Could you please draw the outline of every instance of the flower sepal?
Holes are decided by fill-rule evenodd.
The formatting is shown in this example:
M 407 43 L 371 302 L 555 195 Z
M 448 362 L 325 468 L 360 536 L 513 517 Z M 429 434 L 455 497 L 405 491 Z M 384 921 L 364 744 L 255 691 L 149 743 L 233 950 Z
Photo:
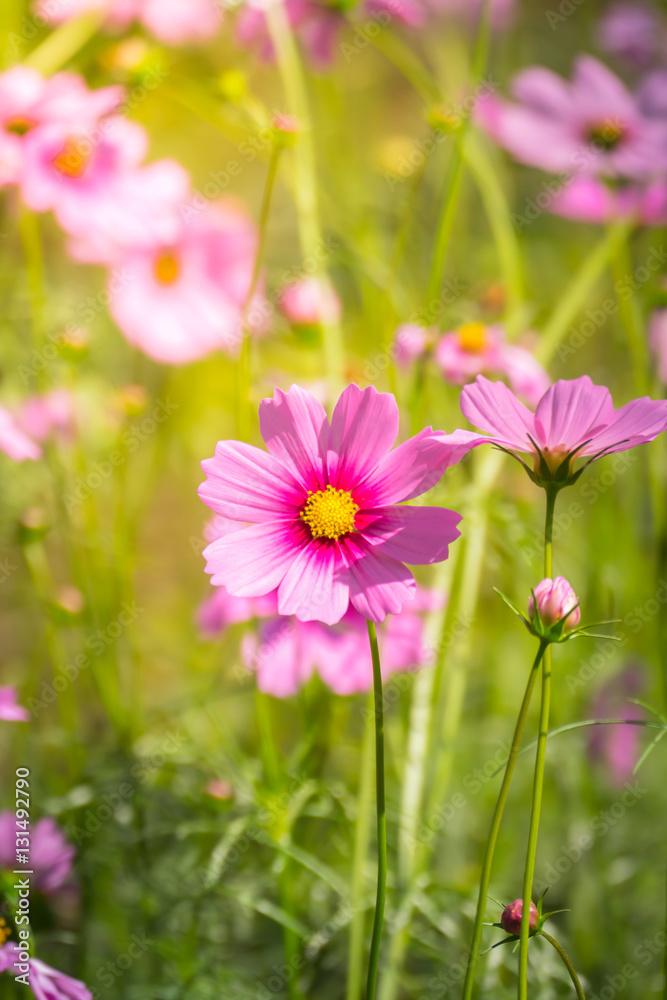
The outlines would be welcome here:
M 497 588 L 493 589 L 522 621 L 530 633 L 545 644 L 562 643 L 579 636 L 609 639 L 620 641 L 620 637 L 588 631 L 601 626 L 620 623 L 620 619 L 598 621 L 584 625 L 578 625 L 574 628 L 568 627 L 568 622 L 579 608 L 578 601 L 566 610 L 564 616 L 553 622 L 547 620 L 540 615 L 539 602 L 534 589 L 531 593 L 535 614 L 534 618 L 528 617 L 510 598 Z

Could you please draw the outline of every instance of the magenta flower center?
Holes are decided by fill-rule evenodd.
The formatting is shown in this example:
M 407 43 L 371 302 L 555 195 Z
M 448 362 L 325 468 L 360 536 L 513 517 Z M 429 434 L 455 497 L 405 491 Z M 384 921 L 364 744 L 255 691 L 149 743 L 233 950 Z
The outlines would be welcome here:
M 488 341 L 486 328 L 482 323 L 474 322 L 462 325 L 457 332 L 458 342 L 461 349 L 469 353 L 480 353 L 484 351 L 488 345 Z
M 52 163 L 57 172 L 65 176 L 76 179 L 82 178 L 91 160 L 91 153 L 90 144 L 84 144 L 74 138 L 68 138 L 59 153 L 54 157 Z
M 160 284 L 167 285 L 173 284 L 178 279 L 181 269 L 180 261 L 174 253 L 169 251 L 161 254 L 155 259 L 153 268 L 155 278 Z
M 313 538 L 326 538 L 335 540 L 355 530 L 355 516 L 359 508 L 354 501 L 350 492 L 328 485 L 325 490 L 315 492 L 309 491 L 308 499 L 300 515 L 301 519 L 309 526 Z
M 624 126 L 617 121 L 608 120 L 590 125 L 587 134 L 589 141 L 597 147 L 607 151 L 614 149 L 622 139 L 625 133 Z

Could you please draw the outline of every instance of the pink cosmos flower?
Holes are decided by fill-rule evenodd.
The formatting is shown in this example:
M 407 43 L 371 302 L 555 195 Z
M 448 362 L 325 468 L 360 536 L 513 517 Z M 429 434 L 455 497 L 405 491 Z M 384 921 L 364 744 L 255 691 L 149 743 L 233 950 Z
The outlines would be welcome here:
M 294 385 L 287 394 L 279 390 L 260 404 L 260 426 L 268 452 L 238 441 L 220 441 L 213 458 L 201 463 L 207 478 L 198 491 L 205 504 L 222 516 L 251 524 L 210 544 L 204 551 L 213 585 L 224 585 L 233 596 L 258 597 L 278 588 L 278 613 L 335 625 L 343 616 L 351 603 L 363 617 L 381 622 L 388 612 L 395 613 L 414 595 L 415 581 L 404 563 L 425 564 L 447 559 L 449 545 L 458 535 L 459 514 L 439 508 L 403 505 L 435 485 L 445 471 L 472 446 L 465 438 L 452 444 L 428 429 L 391 451 L 398 432 L 399 410 L 392 395 L 351 385 L 340 395 L 330 425 L 323 408 L 309 393 Z
M 636 725 L 600 725 L 592 728 L 589 744 L 589 754 L 595 760 L 604 760 L 612 784 L 620 788 L 631 778 L 640 754 L 641 727 Z M 641 671 L 635 666 L 631 666 L 603 686 L 594 700 L 591 715 L 595 718 L 622 718 L 638 720 L 645 718 L 645 712 L 637 704 L 627 699 L 640 697 L 644 685 Z
M 59 73 L 48 79 L 28 67 L 15 66 L 0 75 L 0 185 L 17 182 L 22 174 L 23 154 L 28 137 L 43 126 L 59 123 L 85 130 L 92 130 L 99 118 L 110 113 L 122 101 L 122 88 L 115 86 L 89 91 L 82 77 L 69 73 Z
M 621 56 L 637 66 L 645 66 L 650 63 L 665 50 L 665 33 L 655 9 L 650 5 L 628 0 L 620 0 L 609 5 L 604 12 L 598 25 L 597 35 L 600 48 L 613 55 Z
M 71 392 L 64 388 L 55 388 L 42 395 L 31 396 L 22 403 L 18 411 L 16 419 L 21 428 L 33 439 L 42 442 L 54 435 L 64 438 L 71 437 L 74 429 L 75 421 L 74 400 Z
M 565 619 L 565 631 L 570 631 L 575 629 L 579 626 L 581 618 L 578 599 L 571 586 L 565 578 L 560 576 L 553 579 L 545 577 L 534 589 L 534 598 L 531 594 L 529 602 L 529 616 L 532 621 L 536 618 L 536 611 L 535 605 L 536 601 L 541 624 L 547 628 Z
M 35 9 L 48 23 L 59 24 L 88 12 L 98 12 L 110 29 L 125 29 L 132 21 L 137 20 L 152 34 L 167 45 L 176 45 L 203 41 L 214 36 L 219 31 L 222 15 L 222 5 L 213 0 L 58 0 L 57 4 L 50 0 L 39 0 Z
M 25 433 L 9 410 L 0 405 L 0 450 L 15 461 L 22 461 L 27 459 L 36 460 L 41 457 L 41 447 Z
M 416 359 L 423 356 L 431 346 L 433 341 L 433 333 L 428 329 L 418 324 L 408 323 L 399 326 L 395 331 L 393 343 L 393 353 L 397 366 L 404 369 L 409 367 Z
M 667 117 L 648 113 L 637 96 L 630 93 L 620 79 L 596 59 L 585 55 L 577 58 L 571 84 L 541 66 L 522 71 L 513 81 L 513 92 L 519 103 L 506 102 L 492 95 L 478 104 L 477 116 L 480 123 L 500 145 L 507 149 L 519 161 L 553 173 L 580 174 L 645 181 L 667 170 Z
M 549 203 L 548 209 L 551 213 L 573 220 L 600 224 L 623 219 L 635 220 L 645 226 L 661 226 L 667 224 L 667 181 L 658 179 L 642 185 L 634 184 L 615 189 L 603 181 L 590 176 L 579 176 L 574 178 L 559 191 Z
M 277 596 L 275 592 L 255 598 L 237 597 L 230 595 L 224 586 L 214 587 L 214 593 L 204 601 L 199 607 L 196 618 L 199 629 L 203 636 L 209 638 L 219 633 L 231 625 L 256 619 L 271 617 L 277 615 Z
M 488 435 L 472 440 L 469 431 L 457 431 L 443 438 L 453 445 L 494 443 L 507 450 L 524 465 L 531 477 L 538 477 L 541 483 L 547 474 L 562 485 L 575 480 L 589 463 L 606 455 L 623 451 L 651 441 L 667 427 L 667 402 L 651 400 L 647 397 L 635 399 L 615 411 L 609 389 L 594 384 L 588 376 L 555 382 L 541 398 L 534 413 L 521 403 L 503 382 L 491 382 L 480 374 L 473 384 L 465 386 L 461 392 L 460 405 L 464 416 Z M 535 461 L 532 471 L 516 453 L 531 455 Z M 584 465 L 575 472 L 574 465 L 577 458 L 586 459 Z
M 292 697 L 317 671 L 324 682 L 338 695 L 349 695 L 371 690 L 373 679 L 372 667 L 365 619 L 350 606 L 339 624 L 332 628 L 315 621 L 301 622 L 297 619 L 277 619 L 263 626 L 258 639 L 253 635 L 246 636 L 242 645 L 242 652 L 246 666 L 256 671 L 259 689 L 278 698 Z M 432 650 L 425 646 L 422 619 L 418 612 L 433 604 L 432 594 L 418 590 L 416 600 L 398 616 L 390 615 L 378 633 L 383 679 L 387 680 L 393 673 L 416 669 L 432 660 Z
M 667 385 L 667 309 L 659 309 L 654 311 L 651 317 L 649 328 L 650 345 L 657 364 L 657 370 L 658 376 L 663 384 Z
M 70 877 L 76 848 L 67 843 L 61 830 L 52 818 L 46 817 L 31 825 L 30 867 L 33 871 L 32 883 L 35 889 L 46 894 L 53 893 L 64 885 Z M 15 867 L 16 851 L 17 821 L 14 813 L 7 811 L 0 813 L 0 868 L 11 870 Z
M 341 316 L 341 303 L 335 290 L 329 282 L 317 277 L 312 276 L 286 286 L 280 294 L 280 305 L 287 319 L 296 326 L 326 324 L 338 322 Z
M 2 686 L 0 689 L 0 720 L 9 721 L 20 721 L 27 722 L 30 718 L 30 714 L 28 710 L 17 704 L 17 696 L 14 688 L 7 686 Z
M 109 283 L 109 311 L 127 340 L 155 360 L 170 364 L 182 364 L 198 360 L 217 350 L 236 356 L 241 346 L 243 327 L 243 309 L 250 290 L 257 246 L 256 227 L 244 212 L 232 201 L 224 201 L 205 208 L 188 221 L 182 218 L 178 233 L 169 243 L 129 248 L 121 254 Z M 255 305 L 249 311 L 248 324 L 257 330 Z
M 537 403 L 550 384 L 548 375 L 530 351 L 523 347 L 506 342 L 504 329 L 498 325 L 488 325 L 473 322 L 464 324 L 457 330 L 444 334 L 436 345 L 435 358 L 445 379 L 455 384 L 463 384 L 483 372 L 506 375 L 513 390 L 533 405 Z
M 13 942 L 9 942 L 0 948 L 0 972 L 9 972 L 15 976 L 27 975 L 30 988 L 36 1000 L 93 1000 L 93 995 L 83 983 L 52 968 L 39 959 L 31 958 L 25 963 L 21 960 L 19 946 Z

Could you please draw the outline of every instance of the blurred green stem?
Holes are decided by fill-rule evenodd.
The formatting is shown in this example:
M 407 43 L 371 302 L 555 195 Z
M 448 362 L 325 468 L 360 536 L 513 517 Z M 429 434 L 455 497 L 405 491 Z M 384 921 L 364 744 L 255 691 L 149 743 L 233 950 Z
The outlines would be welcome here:
M 570 976 L 575 989 L 578 1000 L 585 1000 L 585 996 L 576 972 L 567 954 L 560 944 L 549 934 L 543 930 L 539 933 L 552 945 L 559 955 L 565 966 Z
M 511 783 L 516 761 L 520 748 L 527 715 L 539 667 L 546 647 L 545 643 L 541 641 L 531 669 L 514 732 L 502 783 L 493 815 L 484 855 L 479 890 L 473 933 L 463 990 L 463 1000 L 471 1000 L 473 988 L 475 972 L 480 950 L 486 905 L 497 839 Z
M 375 623 L 368 619 L 367 624 L 373 667 L 374 716 L 375 724 L 376 780 L 377 849 L 378 853 L 378 873 L 376 902 L 370 952 L 367 985 L 366 1000 L 375 1000 L 378 965 L 386 895 L 387 854 L 385 787 L 384 758 L 384 727 L 382 678 Z
M 87 13 L 77 18 L 66 21 L 49 34 L 24 60 L 23 64 L 37 70 L 43 75 L 47 76 L 54 73 L 61 68 L 93 37 L 100 26 L 100 15 Z
M 238 367 L 238 408 L 237 423 L 240 440 L 247 440 L 249 436 L 248 411 L 252 381 L 251 362 L 251 340 L 252 324 L 248 322 L 253 300 L 257 287 L 265 250 L 271 204 L 282 146 L 275 140 L 272 147 L 262 199 L 258 224 L 258 245 L 250 284 L 242 312 L 240 333 L 241 341 L 241 348 Z
M 542 660 L 542 687 L 538 737 L 534 775 L 530 824 L 522 897 L 523 901 L 520 938 L 518 992 L 518 1000 L 527 1000 L 528 955 L 530 908 L 536 856 L 544 776 L 544 769 L 549 720 L 551 689 L 551 645 L 547 643 Z M 546 489 L 545 539 L 544 552 L 544 578 L 551 578 L 553 571 L 553 559 L 552 546 L 554 513 L 558 490 Z
M 639 395 L 648 394 L 650 388 L 648 370 L 649 363 L 647 347 L 641 313 L 631 285 L 627 283 L 633 278 L 633 268 L 628 238 L 620 243 L 612 261 L 612 271 L 619 315 L 625 334 L 631 359 L 636 389 Z
M 369 724 L 364 731 L 362 750 L 361 770 L 355 829 L 351 899 L 352 916 L 350 923 L 350 937 L 346 1000 L 359 1000 L 361 991 L 363 968 L 365 914 L 364 899 L 364 869 L 369 846 L 370 824 L 372 807 L 373 771 L 373 731 Z M 371 706 L 374 706 L 374 695 L 371 695 Z
M 39 220 L 35 214 L 21 205 L 19 209 L 19 229 L 25 262 L 30 312 L 30 320 L 33 344 L 36 351 L 40 351 L 44 333 L 45 296 L 44 287 L 44 271 L 43 254 Z
M 306 83 L 299 54 L 284 8 L 283 0 L 279 0 L 267 7 L 267 20 L 290 113 L 294 114 L 300 127 L 294 150 L 295 182 L 294 187 L 300 243 L 304 265 L 309 258 L 319 267 L 321 280 L 328 285 L 327 268 L 322 264 L 330 252 L 325 246 L 322 236 L 318 207 L 316 160 Z M 335 401 L 343 385 L 344 369 L 344 349 L 340 324 L 335 320 L 322 325 L 323 332 L 325 368 L 329 384 L 331 405 Z
M 596 244 L 591 253 L 587 256 L 565 295 L 561 297 L 557 306 L 545 325 L 535 353 L 538 359 L 545 365 L 550 362 L 568 326 L 586 302 L 592 290 L 611 260 L 615 258 L 619 248 L 625 241 L 632 228 L 632 223 L 628 221 L 620 221 L 609 227 L 606 235 Z

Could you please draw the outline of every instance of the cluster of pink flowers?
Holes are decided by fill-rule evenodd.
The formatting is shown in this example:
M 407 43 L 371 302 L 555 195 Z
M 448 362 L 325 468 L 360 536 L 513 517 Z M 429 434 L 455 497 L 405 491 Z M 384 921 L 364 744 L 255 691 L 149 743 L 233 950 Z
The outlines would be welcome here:
M 515 103 L 492 95 L 478 106 L 477 119 L 490 135 L 519 161 L 557 175 L 557 182 L 549 182 L 543 201 L 546 209 L 569 218 L 600 223 L 627 216 L 649 225 L 663 225 L 667 217 L 667 71 L 660 69 L 650 72 L 633 94 L 610 69 L 588 54 L 576 59 L 571 83 L 545 68 L 532 67 L 515 76 L 512 86 Z
M 134 21 L 138 22 L 158 39 L 168 45 L 178 45 L 190 42 L 199 42 L 210 38 L 216 34 L 221 24 L 223 5 L 215 0 L 37 0 L 36 11 L 47 23 L 58 24 L 87 13 L 97 14 L 108 29 L 116 31 L 125 29 Z
M 242 340 L 257 248 L 256 228 L 240 206 L 229 199 L 214 203 L 192 193 L 187 172 L 177 162 L 167 159 L 144 165 L 149 143 L 144 129 L 121 114 L 122 89 L 114 86 L 90 91 L 79 76 L 62 72 L 47 80 L 32 70 L 18 65 L 0 76 L 0 183 L 16 186 L 24 203 L 35 212 L 52 211 L 68 237 L 71 254 L 79 261 L 104 265 L 110 271 L 107 286 L 110 313 L 129 342 L 160 362 L 180 364 L 200 359 L 218 349 L 237 355 Z
M 470 322 L 437 337 L 433 350 L 434 358 L 445 380 L 450 383 L 460 385 L 472 380 L 479 374 L 492 374 L 506 377 L 513 391 L 532 405 L 537 403 L 550 384 L 549 376 L 527 347 L 507 341 L 504 329 L 501 325 Z M 394 341 L 394 352 L 397 363 L 402 367 L 425 355 L 433 345 L 434 335 L 423 327 L 413 324 L 405 324 L 397 329 Z

